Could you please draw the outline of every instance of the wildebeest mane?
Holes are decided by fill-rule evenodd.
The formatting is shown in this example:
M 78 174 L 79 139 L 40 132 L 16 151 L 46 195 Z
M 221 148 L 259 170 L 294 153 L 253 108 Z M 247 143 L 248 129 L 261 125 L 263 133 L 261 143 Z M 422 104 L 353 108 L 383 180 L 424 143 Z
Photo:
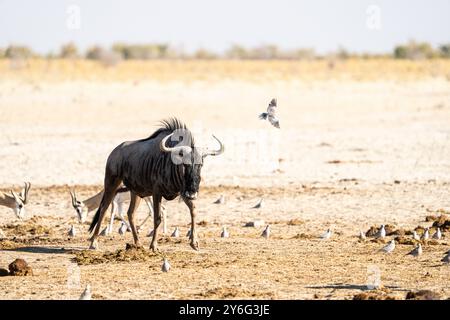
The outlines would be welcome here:
M 180 120 L 174 117 L 170 118 L 160 121 L 160 126 L 152 135 L 147 138 L 140 140 L 141 141 L 146 141 L 157 137 L 160 133 L 165 132 L 169 134 L 176 130 L 187 130 L 187 131 L 190 136 L 192 145 L 194 144 L 193 136 L 189 129 L 187 127 L 185 123 L 184 123 Z

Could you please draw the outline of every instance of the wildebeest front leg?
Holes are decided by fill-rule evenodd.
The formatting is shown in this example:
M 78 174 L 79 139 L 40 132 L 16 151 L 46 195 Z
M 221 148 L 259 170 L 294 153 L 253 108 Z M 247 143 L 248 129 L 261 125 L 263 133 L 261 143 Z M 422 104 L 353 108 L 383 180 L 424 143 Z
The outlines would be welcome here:
M 197 237 L 196 229 L 195 224 L 196 226 L 195 219 L 196 215 L 194 202 L 188 199 L 184 198 L 183 199 L 184 201 L 188 207 L 190 211 L 191 219 L 191 231 L 190 238 L 191 242 L 190 243 L 191 247 L 195 250 L 199 250 L 199 245 Z
M 140 246 L 137 230 L 135 224 L 135 219 L 134 214 L 136 210 L 139 206 L 141 198 L 136 195 L 135 193 L 131 192 L 129 209 L 127 214 L 134 240 L 135 245 L 138 247 Z
M 157 250 L 157 240 L 158 228 L 161 222 L 160 206 L 162 197 L 154 195 L 153 198 L 153 204 L 154 222 L 154 226 L 152 242 L 151 241 L 150 249 L 154 252 L 158 251 Z

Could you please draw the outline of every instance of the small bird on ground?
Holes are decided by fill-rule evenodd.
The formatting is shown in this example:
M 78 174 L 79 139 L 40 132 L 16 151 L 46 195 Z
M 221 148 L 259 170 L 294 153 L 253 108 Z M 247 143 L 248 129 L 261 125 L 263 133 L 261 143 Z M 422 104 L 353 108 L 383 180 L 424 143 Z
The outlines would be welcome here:
M 147 237 L 152 237 L 154 233 L 154 230 L 153 229 L 149 231 L 147 235 Z
M 264 206 L 264 200 L 262 197 L 259 201 L 253 208 L 258 209 L 263 208 Z
M 90 284 L 87 284 L 85 289 L 81 295 L 79 299 L 80 300 L 91 300 L 92 297 Z
M 441 261 L 447 264 L 450 264 L 450 252 L 447 252 L 446 256 L 444 256 L 444 257 Z
M 362 231 L 360 231 L 359 239 L 362 240 L 366 240 L 366 236 L 364 232 Z
M 429 228 L 426 228 L 422 236 L 422 240 L 428 240 L 429 238 Z
M 186 237 L 190 237 L 191 235 L 191 228 L 189 228 L 186 234 Z
M 75 225 L 72 225 L 68 233 L 69 237 L 75 237 L 77 232 L 76 231 L 75 227 L 73 226 Z
M 270 237 L 270 225 L 267 225 L 261 235 L 263 237 L 267 239 Z
M 171 237 L 175 237 L 178 238 L 180 236 L 180 232 L 178 227 L 176 227 L 171 236 Z
M 395 248 L 395 241 L 393 240 L 391 240 L 388 244 L 381 249 L 379 250 L 384 252 L 387 253 L 391 253 Z
M 274 127 L 279 128 L 280 128 L 279 120 L 276 117 L 277 100 L 276 99 L 272 99 L 271 102 L 270 102 L 266 112 L 259 115 L 259 119 L 264 120 L 268 120 Z
M 124 235 L 126 232 L 128 228 L 126 224 L 123 221 L 119 229 L 119 233 L 120 235 Z
M 164 258 L 164 260 L 161 268 L 162 272 L 168 272 L 171 268 L 171 266 L 167 259 L 168 258 Z
M 440 240 L 442 238 L 442 234 L 440 228 L 437 228 L 436 232 L 434 233 L 432 238 L 438 240 Z
M 223 204 L 225 203 L 225 199 L 224 195 L 222 195 L 213 203 L 216 204 Z
M 380 229 L 379 230 L 375 236 L 377 238 L 384 239 L 386 235 L 385 225 L 381 225 Z
M 413 257 L 417 257 L 421 255 L 422 253 L 422 247 L 420 243 L 419 243 L 416 248 L 415 248 L 406 255 L 412 255 Z
M 330 238 L 332 234 L 332 233 L 331 229 L 327 229 L 327 231 L 320 236 L 321 239 L 326 240 Z
M 224 238 L 229 238 L 229 233 L 226 227 L 224 226 L 221 233 L 221 237 Z
M 420 241 L 420 237 L 414 229 L 413 234 L 413 239 L 419 241 Z

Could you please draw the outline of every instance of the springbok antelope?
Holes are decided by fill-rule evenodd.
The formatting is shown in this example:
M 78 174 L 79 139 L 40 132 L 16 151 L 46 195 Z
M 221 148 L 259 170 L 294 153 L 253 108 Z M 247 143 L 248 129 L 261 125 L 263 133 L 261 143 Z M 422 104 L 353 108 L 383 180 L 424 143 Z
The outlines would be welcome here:
M 92 197 L 82 201 L 78 200 L 75 192 L 70 190 L 70 194 L 72 199 L 72 205 L 76 212 L 80 223 L 85 223 L 88 213 L 97 209 L 100 205 L 103 195 L 103 189 L 102 191 L 93 196 Z M 113 224 L 116 212 L 115 208 L 117 208 L 117 212 L 120 220 L 126 224 L 128 231 L 131 231 L 129 223 L 125 220 L 124 215 L 124 206 L 125 202 L 130 201 L 130 194 L 126 188 L 122 187 L 123 188 L 118 189 L 114 198 L 111 205 L 111 212 L 110 223 L 108 227 L 108 231 L 112 233 Z M 147 221 L 153 214 L 153 205 L 152 201 L 150 197 L 144 199 L 149 209 L 149 213 L 148 215 L 138 228 L 140 229 Z M 162 205 L 163 219 L 163 231 L 165 235 L 167 231 L 166 224 L 165 207 Z
M 25 182 L 24 189 L 18 194 L 11 190 L 10 189 L 10 194 L 0 193 L 0 205 L 11 208 L 15 214 L 18 219 L 23 220 L 25 213 L 25 206 L 28 200 L 28 194 L 31 187 L 30 183 Z

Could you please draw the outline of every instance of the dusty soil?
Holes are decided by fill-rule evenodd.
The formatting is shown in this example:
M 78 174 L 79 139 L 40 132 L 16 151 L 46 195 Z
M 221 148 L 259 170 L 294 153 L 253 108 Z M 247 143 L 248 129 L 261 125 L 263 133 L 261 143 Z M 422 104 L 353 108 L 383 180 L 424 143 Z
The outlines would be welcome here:
M 138 81 L 132 80 L 139 69 L 129 69 L 123 79 L 117 75 L 126 65 L 92 78 L 79 73 L 72 78 L 70 68 L 60 80 L 57 69 L 9 70 L 0 75 L 0 191 L 19 190 L 24 180 L 32 183 L 26 219 L 19 223 L 9 208 L 0 207 L 0 227 L 7 237 L 0 241 L 0 270 L 18 258 L 24 259 L 33 270 L 33 276 L 22 277 L 0 276 L 0 299 L 77 299 L 89 282 L 95 299 L 332 299 L 375 298 L 404 299 L 409 291 L 431 290 L 443 298 L 450 298 L 450 266 L 439 261 L 450 248 L 450 232 L 445 228 L 443 239 L 424 244 L 422 257 L 405 256 L 416 244 L 409 239 L 411 230 L 432 226 L 436 221 L 426 216 L 440 216 L 450 211 L 450 83 L 447 78 L 448 64 L 428 71 L 423 65 L 402 66 L 408 73 L 406 79 L 390 70 L 384 78 L 382 68 L 356 64 L 340 65 L 333 71 L 322 68 L 318 77 L 306 65 L 270 64 L 264 65 L 264 77 L 259 78 L 260 64 L 245 65 L 245 76 L 241 80 L 235 65 L 218 65 L 201 64 L 206 78 L 188 76 L 172 79 L 169 65 L 164 65 L 163 80 L 148 74 Z M 110 151 L 122 141 L 142 138 L 152 134 L 159 119 L 178 115 L 194 130 L 198 143 L 215 148 L 210 134 L 215 133 L 227 146 L 222 157 L 206 158 L 198 207 L 200 252 L 192 251 L 185 236 L 190 220 L 187 208 L 176 200 L 167 204 L 169 235 L 177 225 L 181 230 L 181 238 L 160 237 L 160 253 L 154 254 L 148 250 L 151 219 L 144 225 L 140 236 L 145 250 L 125 250 L 126 244 L 132 242 L 131 234 L 118 235 L 119 222 L 115 222 L 113 235 L 100 238 L 100 252 L 88 252 L 88 225 L 79 225 L 70 203 L 69 189 L 74 188 L 82 200 L 101 190 L 105 161 Z M 272 97 L 278 97 L 281 131 L 256 118 Z M 405 232 L 390 235 L 384 240 L 358 240 L 359 232 L 382 224 L 391 225 Z M 273 228 L 268 240 L 260 237 L 263 228 L 243 227 L 247 222 L 262 220 Z M 400 240 L 392 254 L 383 254 L 377 251 L 393 238 Z M 350 66 L 361 71 L 361 80 L 354 75 L 347 78 L 345 69 Z M 169 273 L 162 273 L 160 267 L 165 256 L 173 266 Z M 147 215 L 147 208 L 142 203 L 137 218 L 140 224 Z M 334 232 L 329 241 L 317 238 L 330 227 Z M 225 224 L 229 229 L 231 237 L 223 240 L 219 234 Z M 67 234 L 72 223 L 78 229 L 77 237 L 69 238 Z M 265 200 L 263 209 L 251 209 L 261 198 Z M 223 193 L 226 204 L 213 204 Z M 378 278 L 382 287 L 376 290 L 371 286 Z M 190 66 L 176 64 L 175 72 Z M 370 68 L 370 78 L 364 75 Z

